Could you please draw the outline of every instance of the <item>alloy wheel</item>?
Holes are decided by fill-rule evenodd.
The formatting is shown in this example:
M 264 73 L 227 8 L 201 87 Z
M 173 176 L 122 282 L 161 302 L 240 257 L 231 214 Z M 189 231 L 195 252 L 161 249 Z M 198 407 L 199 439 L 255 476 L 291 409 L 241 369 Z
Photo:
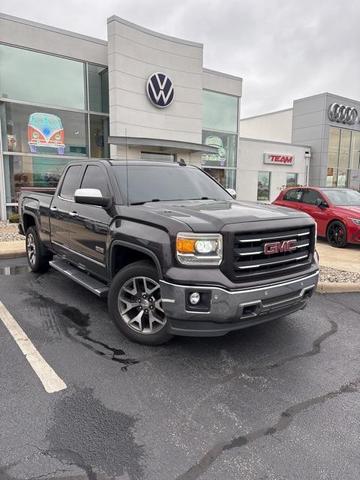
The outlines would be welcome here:
M 28 259 L 31 266 L 34 266 L 36 262 L 36 246 L 34 237 L 32 233 L 29 233 L 27 236 L 26 242 L 27 252 Z
M 343 247 L 346 242 L 346 233 L 343 226 L 339 223 L 333 223 L 329 228 L 328 234 L 328 238 L 330 243 L 335 246 L 341 247 L 342 245 Z
M 118 306 L 121 317 L 128 326 L 135 331 L 147 335 L 159 332 L 166 324 L 166 319 L 162 305 L 160 286 L 158 282 L 148 277 L 140 276 L 142 277 L 134 277 L 125 282 L 120 290 L 118 298 Z

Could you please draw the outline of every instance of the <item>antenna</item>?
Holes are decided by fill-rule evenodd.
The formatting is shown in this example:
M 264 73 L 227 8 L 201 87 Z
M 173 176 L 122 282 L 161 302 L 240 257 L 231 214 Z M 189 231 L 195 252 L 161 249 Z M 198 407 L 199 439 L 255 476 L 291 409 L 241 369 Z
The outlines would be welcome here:
M 125 154 L 126 164 L 126 188 L 127 206 L 129 206 L 129 182 L 128 163 L 128 145 L 127 128 L 125 128 L 125 144 L 126 150 Z

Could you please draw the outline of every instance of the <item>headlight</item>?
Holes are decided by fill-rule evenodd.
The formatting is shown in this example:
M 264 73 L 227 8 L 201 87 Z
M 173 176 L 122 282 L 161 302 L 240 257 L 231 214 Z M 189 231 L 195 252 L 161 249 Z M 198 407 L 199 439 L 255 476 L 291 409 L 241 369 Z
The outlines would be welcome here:
M 221 263 L 223 256 L 223 249 L 222 234 L 206 234 L 184 233 L 178 233 L 176 241 L 176 253 L 178 261 L 183 264 L 188 265 L 216 266 Z
M 351 218 L 353 219 L 351 219 L 356 225 L 360 225 L 360 219 Z

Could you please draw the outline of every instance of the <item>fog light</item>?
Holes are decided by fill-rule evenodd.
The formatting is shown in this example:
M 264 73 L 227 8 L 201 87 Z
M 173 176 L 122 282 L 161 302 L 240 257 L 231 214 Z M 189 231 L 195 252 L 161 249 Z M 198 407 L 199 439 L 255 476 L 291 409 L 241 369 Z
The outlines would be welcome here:
M 194 292 L 190 294 L 189 299 L 190 303 L 193 305 L 197 305 L 200 301 L 200 294 L 198 292 Z

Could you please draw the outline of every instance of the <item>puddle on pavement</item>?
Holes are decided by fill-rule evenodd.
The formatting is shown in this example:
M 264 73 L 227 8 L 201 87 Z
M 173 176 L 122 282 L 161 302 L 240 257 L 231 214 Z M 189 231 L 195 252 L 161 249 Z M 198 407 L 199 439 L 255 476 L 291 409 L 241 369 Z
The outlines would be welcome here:
M 50 328 L 54 328 L 59 330 L 65 335 L 75 341 L 82 344 L 86 348 L 98 355 L 120 364 L 123 371 L 127 371 L 128 367 L 139 363 L 139 360 L 127 357 L 125 352 L 121 349 L 110 346 L 103 342 L 93 338 L 90 334 L 89 328 L 90 324 L 90 314 L 81 312 L 78 308 L 66 305 L 46 296 L 37 293 L 33 294 L 30 302 L 34 304 L 47 305 L 55 314 L 50 322 Z M 59 314 L 63 319 L 58 318 Z
M 0 275 L 11 276 L 12 276 L 30 272 L 30 268 L 26 265 L 22 265 L 20 266 L 10 266 L 0 267 Z

